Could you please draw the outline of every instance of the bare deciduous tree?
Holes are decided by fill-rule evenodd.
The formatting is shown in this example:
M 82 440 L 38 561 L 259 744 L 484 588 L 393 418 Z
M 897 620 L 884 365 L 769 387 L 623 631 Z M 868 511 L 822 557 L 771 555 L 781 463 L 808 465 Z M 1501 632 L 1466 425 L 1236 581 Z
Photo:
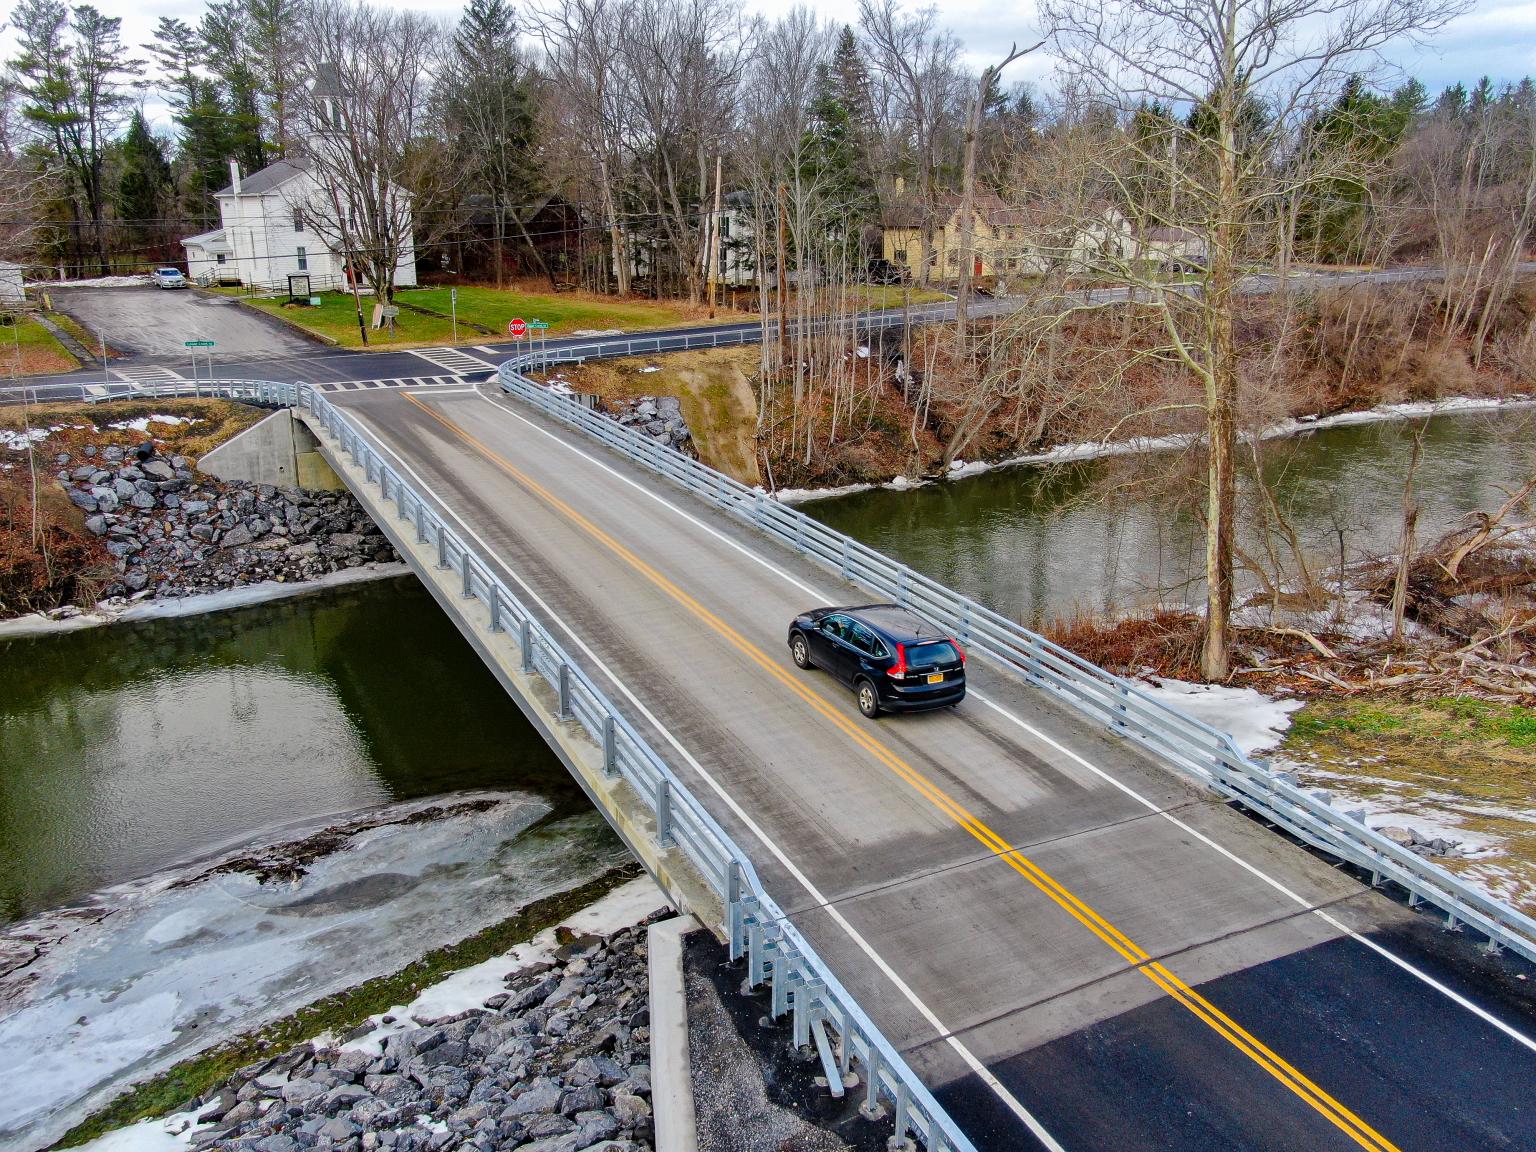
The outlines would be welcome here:
M 1213 0 L 1192 4 L 1161 0 L 1046 0 L 1041 11 L 1069 73 L 1085 94 L 1125 115 L 1155 105 L 1144 131 L 1127 131 L 1121 154 L 1102 163 L 1108 202 L 1097 207 L 1104 235 L 1085 262 L 1085 273 L 1127 286 L 1133 307 L 1151 310 L 1161 318 L 1168 339 L 1161 354 L 1180 365 L 1198 384 L 1203 400 L 1207 469 L 1204 503 L 1206 604 L 1202 670 L 1213 681 L 1228 676 L 1235 534 L 1239 371 L 1235 325 L 1240 277 L 1247 261 L 1272 261 L 1276 255 L 1273 205 L 1289 191 L 1282 158 L 1299 125 L 1330 102 L 1353 74 L 1371 66 L 1379 49 L 1394 40 L 1437 28 L 1468 5 L 1430 0 L 1297 0 Z M 1173 285 L 1157 275 L 1148 243 L 1152 224 L 1191 230 L 1204 247 L 1194 286 Z M 1177 189 L 1178 220 L 1137 191 L 1136 176 L 1159 173 Z
M 444 145 L 432 130 L 431 83 L 439 68 L 449 39 L 440 22 L 420 14 L 337 0 L 317 0 L 310 9 L 305 32 L 310 81 L 296 98 L 295 115 L 307 134 L 306 159 L 322 193 L 298 206 L 322 237 L 383 302 L 392 300 L 398 267 L 414 259 L 415 245 L 427 245 L 449 225 L 444 218 L 411 208 L 429 203 L 464 174 L 444 161 Z

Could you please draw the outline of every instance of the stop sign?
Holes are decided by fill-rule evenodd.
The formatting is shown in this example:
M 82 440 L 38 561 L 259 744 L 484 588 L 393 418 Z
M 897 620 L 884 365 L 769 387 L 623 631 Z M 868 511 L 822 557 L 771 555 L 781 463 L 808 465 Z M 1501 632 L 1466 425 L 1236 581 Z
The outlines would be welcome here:
M 508 325 L 508 333 L 512 338 L 520 340 L 526 338 L 527 332 L 527 324 L 525 320 L 521 318 L 513 318 Z

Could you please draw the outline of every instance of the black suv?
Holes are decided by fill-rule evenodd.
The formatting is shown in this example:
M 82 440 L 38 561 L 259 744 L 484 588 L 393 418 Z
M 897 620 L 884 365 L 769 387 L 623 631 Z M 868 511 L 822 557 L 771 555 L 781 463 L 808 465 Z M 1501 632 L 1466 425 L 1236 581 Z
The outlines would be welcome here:
M 913 711 L 957 705 L 965 695 L 965 655 L 959 644 L 926 621 L 896 604 L 878 604 L 855 607 L 813 609 L 798 616 L 789 627 L 788 640 L 792 659 L 801 670 L 819 666 L 854 688 L 860 713 L 872 719 L 884 711 Z

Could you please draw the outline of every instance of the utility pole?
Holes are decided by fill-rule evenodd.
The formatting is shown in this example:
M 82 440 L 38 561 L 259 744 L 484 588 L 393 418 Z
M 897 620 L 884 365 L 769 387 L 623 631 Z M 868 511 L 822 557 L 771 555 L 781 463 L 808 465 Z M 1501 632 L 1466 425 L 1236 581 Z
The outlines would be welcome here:
M 717 153 L 715 172 L 715 183 L 714 206 L 711 222 L 708 250 L 708 292 L 709 308 L 708 315 L 710 319 L 714 319 L 716 314 L 716 290 L 719 259 L 721 215 L 721 177 L 722 157 Z
M 788 358 L 787 323 L 786 216 L 787 185 L 780 184 L 779 189 L 777 223 L 777 264 L 778 286 L 778 334 L 780 365 L 781 371 Z

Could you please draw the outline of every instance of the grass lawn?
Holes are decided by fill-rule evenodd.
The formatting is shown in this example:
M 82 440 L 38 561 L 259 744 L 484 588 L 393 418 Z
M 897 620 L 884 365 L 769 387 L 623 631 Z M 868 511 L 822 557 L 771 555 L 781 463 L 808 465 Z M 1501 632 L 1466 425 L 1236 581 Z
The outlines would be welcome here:
M 506 340 L 506 325 L 511 318 L 542 319 L 551 325 L 546 334 L 552 339 L 586 330 L 645 330 L 699 322 L 704 315 L 683 305 L 572 294 L 542 294 L 466 286 L 458 288 L 458 342 L 472 344 Z M 448 287 L 403 290 L 396 295 L 401 309 L 393 336 L 384 331 L 368 331 L 369 347 L 396 347 L 452 343 L 453 335 Z M 332 339 L 346 348 L 361 346 L 352 296 L 334 292 L 322 294 L 320 308 L 289 306 L 283 300 L 253 299 L 247 303 Z M 364 318 L 371 319 L 373 300 L 363 297 Z
M 80 366 L 76 358 L 67 352 L 51 332 L 33 318 L 19 318 L 15 324 L 0 328 L 0 372 L 7 376 L 22 376 L 70 371 Z
M 1282 752 L 1297 767 L 1305 787 L 1321 786 L 1368 803 L 1374 810 L 1392 813 L 1390 824 L 1446 830 L 1448 838 L 1495 845 L 1498 851 L 1481 859 L 1445 858 L 1439 861 L 1454 871 L 1476 877 L 1527 912 L 1536 912 L 1536 805 L 1532 801 L 1531 782 L 1536 776 L 1536 709 L 1463 697 L 1410 700 L 1382 693 L 1361 693 L 1347 697 L 1311 699 L 1295 716 Z

